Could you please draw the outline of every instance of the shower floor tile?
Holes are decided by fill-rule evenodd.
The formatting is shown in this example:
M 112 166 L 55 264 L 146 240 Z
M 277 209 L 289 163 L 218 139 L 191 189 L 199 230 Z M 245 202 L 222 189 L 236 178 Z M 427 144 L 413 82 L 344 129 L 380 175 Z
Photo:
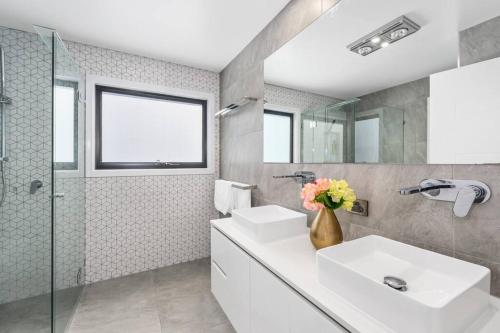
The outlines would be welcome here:
M 46 294 L 16 301 L 0 305 L 0 333 L 29 333 L 33 332 L 42 333 L 50 333 L 51 301 L 50 294 Z M 57 291 L 55 298 L 55 305 L 57 314 L 55 318 L 56 332 L 63 332 L 73 313 L 74 306 L 83 287 L 76 287 Z
M 24 333 L 31 332 L 50 333 L 50 318 L 51 314 L 50 295 L 47 294 L 0 305 L 0 333 Z

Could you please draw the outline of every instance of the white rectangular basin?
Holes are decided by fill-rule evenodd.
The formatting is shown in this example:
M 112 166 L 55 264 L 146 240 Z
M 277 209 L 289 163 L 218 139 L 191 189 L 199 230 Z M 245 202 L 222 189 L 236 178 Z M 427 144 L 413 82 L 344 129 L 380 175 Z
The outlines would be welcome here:
M 234 223 L 253 239 L 260 242 L 267 242 L 296 236 L 307 232 L 307 217 L 305 214 L 288 209 L 275 205 L 238 209 L 232 211 L 232 215 Z
M 414 333 L 449 333 L 462 332 L 476 320 L 488 307 L 490 288 L 490 272 L 487 268 L 378 236 L 373 235 L 323 249 L 317 252 L 317 265 L 319 282 L 347 300 L 364 312 L 397 332 Z M 386 276 L 393 276 L 404 280 L 408 286 L 406 291 L 396 290 L 383 283 Z

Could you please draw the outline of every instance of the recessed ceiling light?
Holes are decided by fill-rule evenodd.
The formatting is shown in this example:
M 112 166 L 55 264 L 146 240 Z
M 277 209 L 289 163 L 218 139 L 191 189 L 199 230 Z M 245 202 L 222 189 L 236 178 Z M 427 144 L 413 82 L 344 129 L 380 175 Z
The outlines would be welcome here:
M 406 28 L 402 28 L 397 30 L 396 30 L 390 33 L 390 38 L 391 40 L 395 40 L 400 39 L 406 36 L 408 32 L 408 29 Z
M 373 53 L 382 48 L 386 48 L 390 45 L 416 32 L 420 29 L 420 26 L 405 16 L 401 16 L 361 38 L 347 46 L 349 50 L 360 55 L 365 56 Z
M 364 56 L 365 55 L 370 54 L 368 53 L 372 52 L 373 48 L 369 46 L 365 46 L 360 48 L 359 47 L 358 52 L 359 54 Z

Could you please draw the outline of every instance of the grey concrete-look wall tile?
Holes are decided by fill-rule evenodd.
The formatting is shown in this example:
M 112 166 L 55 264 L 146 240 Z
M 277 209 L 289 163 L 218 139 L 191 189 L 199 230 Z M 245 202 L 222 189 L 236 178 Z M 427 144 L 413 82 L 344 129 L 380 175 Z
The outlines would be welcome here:
M 250 67 L 246 68 L 245 72 L 241 73 L 236 81 L 232 82 L 232 84 L 226 87 L 221 94 L 221 101 L 222 105 L 234 103 L 242 97 L 247 96 L 261 98 L 264 96 L 264 85 L 263 76 L 264 66 L 262 62 L 259 62 L 254 64 Z
M 239 76 L 257 63 L 261 63 L 268 56 L 280 47 L 318 17 L 319 17 L 322 11 L 322 0 L 296 0 L 290 2 L 245 48 L 221 73 L 221 87 L 226 88 L 238 80 Z
M 425 164 L 427 161 L 427 142 L 417 142 L 416 144 L 416 148 L 415 152 L 416 154 L 413 161 L 417 164 Z
M 246 96 L 259 99 L 255 102 L 251 102 L 241 107 L 235 111 L 222 118 L 221 121 L 224 135 L 235 136 L 257 131 L 262 131 L 263 127 L 263 93 L 264 83 L 262 79 L 261 66 L 253 71 L 242 76 L 236 84 L 227 89 L 223 96 L 224 104 L 222 105 L 227 105 L 238 102 L 242 98 Z M 259 77 L 259 81 L 254 79 Z M 260 72 L 255 74 L 255 71 Z
M 497 17 L 483 23 L 460 32 L 460 64 L 463 66 L 483 61 L 495 58 L 500 56 L 500 17 Z
M 454 217 L 455 250 L 477 257 L 495 261 L 499 261 L 500 255 L 500 219 L 498 215 L 498 208 L 500 204 L 500 165 L 485 165 L 465 166 L 455 165 L 453 168 L 453 179 L 470 179 L 483 181 L 489 186 L 492 192 L 492 196 L 488 202 L 480 205 L 474 205 L 467 217 L 463 218 Z
M 212 333 L 235 333 L 235 331 L 231 324 L 227 323 L 225 324 L 219 325 L 212 327 L 211 327 L 209 331 Z
M 405 164 L 409 164 L 416 163 L 414 162 L 418 159 L 417 150 L 417 146 L 415 142 L 405 141 L 404 148 L 404 155 L 403 159 Z
M 434 245 L 433 245 L 412 239 L 404 238 L 400 238 L 402 239 L 398 239 L 398 241 L 417 247 L 444 255 L 451 257 L 455 256 L 454 255 L 454 251 L 450 248 L 446 248 Z
M 449 249 L 453 249 L 453 233 L 451 213 L 451 208 L 449 203 L 430 200 L 426 199 L 420 195 L 401 196 L 397 191 L 386 199 L 391 202 L 383 217 L 384 221 L 380 223 L 380 229 L 399 239 L 405 238 L 412 239 L 427 245 Z M 398 188 L 417 185 L 423 178 L 446 178 L 451 176 L 451 166 L 437 166 L 413 165 L 411 166 L 401 166 L 399 175 L 395 175 L 396 183 L 400 184 Z
M 347 240 L 352 240 L 372 235 L 376 235 L 383 236 L 387 237 L 387 235 L 377 229 L 374 229 L 366 227 L 356 224 L 350 224 L 348 229 L 348 233 L 344 232 L 344 240 L 349 241 Z
M 264 164 L 263 173 L 264 176 L 260 183 L 265 197 L 268 199 L 272 198 L 275 203 L 291 208 L 300 209 L 301 207 L 300 194 L 301 188 L 301 184 L 296 183 L 293 179 L 286 178 L 282 179 L 274 179 L 273 176 L 290 175 L 299 170 L 299 165 L 283 164 Z
M 225 174 L 237 180 L 258 179 L 259 190 L 253 192 L 254 204 L 280 204 L 293 209 L 304 211 L 299 198 L 300 186 L 292 182 L 277 183 L 270 177 L 274 174 L 288 174 L 298 170 L 315 171 L 318 177 L 345 178 L 355 190 L 359 198 L 368 200 L 370 205 L 368 217 L 357 216 L 340 210 L 336 212 L 346 234 L 346 240 L 370 234 L 377 234 L 451 256 L 455 251 L 462 251 L 472 256 L 494 262 L 500 255 L 500 246 L 494 240 L 500 238 L 496 208 L 500 205 L 496 174 L 500 174 L 498 166 L 487 166 L 411 165 L 298 164 L 262 164 L 262 155 L 252 153 L 247 155 L 239 153 L 241 142 L 257 144 L 263 144 L 256 137 L 251 140 L 240 135 L 231 125 L 237 123 L 229 121 L 225 131 L 222 125 L 222 144 L 227 151 L 223 151 L 221 164 Z M 320 15 L 315 1 L 292 1 L 222 73 L 222 94 L 227 93 L 230 98 L 236 97 L 237 86 L 246 73 L 262 63 L 264 59 Z M 410 147 L 404 147 L 407 151 L 405 161 L 412 163 L 426 163 L 426 146 L 427 98 L 429 94 L 429 78 L 419 80 L 364 96 L 358 106 L 358 111 L 367 110 L 382 106 L 400 108 L 407 113 L 408 126 L 405 139 L 412 142 Z M 401 187 L 415 186 L 424 178 L 480 179 L 491 185 L 494 193 L 491 201 L 486 205 L 474 207 L 468 218 L 459 220 L 452 218 L 452 203 L 428 200 L 420 195 L 401 196 L 398 192 Z M 260 117 L 262 110 L 255 110 L 247 115 Z M 331 0 L 322 0 L 323 12 Z M 308 212 L 309 222 L 315 217 L 315 212 Z M 244 79 L 255 82 L 261 79 Z M 250 75 L 263 75 L 256 72 Z M 500 283 L 495 280 L 497 288 Z

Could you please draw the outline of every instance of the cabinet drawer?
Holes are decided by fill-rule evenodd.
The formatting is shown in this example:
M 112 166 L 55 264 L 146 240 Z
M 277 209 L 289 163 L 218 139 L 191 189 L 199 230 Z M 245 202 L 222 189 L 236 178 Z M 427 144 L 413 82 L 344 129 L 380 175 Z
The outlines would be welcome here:
M 250 269 L 250 327 L 252 333 L 347 333 L 346 330 L 318 309 L 280 279 L 259 263 L 251 258 Z
M 225 274 L 227 274 L 226 270 L 229 269 L 230 270 L 231 261 L 235 261 L 233 257 L 237 256 L 237 253 L 244 253 L 243 251 L 228 239 L 221 233 L 217 230 L 211 227 L 211 258 Z
M 250 327 L 252 333 L 289 333 L 289 305 L 292 291 L 279 279 L 259 263 L 252 259 L 250 266 L 250 319 L 251 317 Z
M 211 270 L 211 288 L 212 292 L 235 329 L 239 333 L 248 333 L 250 328 L 249 318 L 250 282 L 250 274 L 249 270 L 250 260 L 249 256 L 242 250 L 213 227 L 211 230 L 211 251 L 212 255 Z
M 308 333 L 312 332 L 317 333 L 349 333 L 345 329 L 326 315 L 300 295 L 294 292 L 291 298 L 289 310 L 290 310 L 290 333 Z

